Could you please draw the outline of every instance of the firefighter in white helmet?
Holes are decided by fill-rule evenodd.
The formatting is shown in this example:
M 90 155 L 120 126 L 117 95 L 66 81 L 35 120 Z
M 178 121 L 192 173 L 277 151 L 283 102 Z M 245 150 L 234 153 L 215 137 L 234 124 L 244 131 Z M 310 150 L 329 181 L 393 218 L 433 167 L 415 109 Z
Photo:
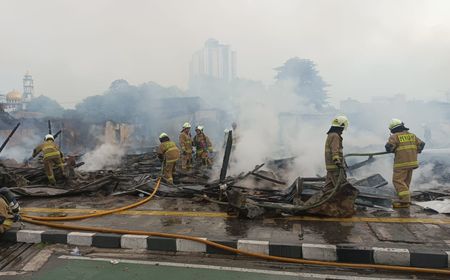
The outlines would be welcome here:
M 173 184 L 173 175 L 175 168 L 176 163 L 180 156 L 179 150 L 174 142 L 170 140 L 169 136 L 165 133 L 161 133 L 159 137 L 160 143 L 157 151 L 158 157 L 162 162 L 162 172 L 163 178 L 168 184 Z
M 190 123 L 187 122 L 183 124 L 181 132 L 179 136 L 179 142 L 181 150 L 181 169 L 184 171 L 190 171 L 192 168 L 193 145 L 193 143 L 190 131 L 191 127 Z
M 54 138 L 52 134 L 47 134 L 44 138 L 44 142 L 35 148 L 32 155 L 33 158 L 37 156 L 41 152 L 43 153 L 44 169 L 50 184 L 55 185 L 56 183 L 56 179 L 53 170 L 54 167 L 58 168 L 61 172 L 61 176 L 65 177 L 64 168 L 63 158 L 63 154 L 60 150 L 58 146 L 54 142 Z
M 347 117 L 341 115 L 333 119 L 331 126 L 327 134 L 325 145 L 325 160 L 326 168 L 327 172 L 325 185 L 323 190 L 331 189 L 337 181 L 340 173 L 340 169 L 344 170 L 345 164 L 343 153 L 343 139 L 342 134 L 344 130 L 348 128 L 349 123 Z M 343 171 L 345 178 L 345 171 Z
M 411 202 L 410 191 L 410 186 L 413 170 L 419 167 L 418 157 L 418 153 L 421 153 L 425 145 L 425 143 L 414 134 L 409 132 L 409 129 L 405 127 L 404 123 L 398 119 L 392 119 L 389 125 L 389 129 L 391 134 L 385 146 L 387 152 L 395 153 L 393 171 L 393 184 L 397 192 L 398 200 L 393 203 L 394 208 L 408 208 Z

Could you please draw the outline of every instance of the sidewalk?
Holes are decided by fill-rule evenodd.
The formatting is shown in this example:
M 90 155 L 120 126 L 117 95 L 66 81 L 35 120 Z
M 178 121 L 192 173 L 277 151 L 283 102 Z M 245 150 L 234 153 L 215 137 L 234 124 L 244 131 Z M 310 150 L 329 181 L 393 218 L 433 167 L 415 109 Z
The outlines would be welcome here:
M 450 261 L 450 216 L 430 214 L 419 211 L 420 207 L 414 206 L 409 210 L 404 209 L 390 213 L 386 212 L 369 213 L 360 211 L 353 219 L 331 219 L 312 217 L 285 217 L 245 220 L 229 216 L 216 205 L 200 203 L 185 199 L 158 198 L 138 208 L 118 214 L 66 223 L 73 225 L 82 225 L 180 234 L 199 237 L 242 250 L 278 256 L 316 260 L 358 263 L 369 263 L 438 268 L 448 268 Z M 185 252 L 214 254 L 229 253 L 206 245 L 181 239 L 170 239 L 155 237 L 57 231 L 46 227 L 27 224 L 24 230 L 12 230 L 3 236 L 1 240 L 35 243 L 59 243 L 80 246 L 90 246 L 106 248 L 127 248 L 169 252 Z M 92 205 L 106 209 L 128 204 L 137 199 L 133 197 L 109 198 L 101 202 L 87 202 L 85 197 L 72 198 L 62 198 L 57 201 L 24 201 L 24 211 L 31 215 L 46 215 L 56 210 L 48 208 L 60 207 L 55 211 L 69 215 L 92 212 Z

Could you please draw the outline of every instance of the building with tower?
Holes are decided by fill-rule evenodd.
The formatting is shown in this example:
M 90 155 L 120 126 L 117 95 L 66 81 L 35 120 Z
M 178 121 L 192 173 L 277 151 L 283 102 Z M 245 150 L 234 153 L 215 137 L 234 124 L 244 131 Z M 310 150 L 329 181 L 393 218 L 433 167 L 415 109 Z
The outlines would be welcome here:
M 0 105 L 2 110 L 9 113 L 21 111 L 26 111 L 28 103 L 34 98 L 34 90 L 33 79 L 31 75 L 28 71 L 23 78 L 23 93 L 20 93 L 18 90 L 14 89 L 5 95 L 0 95 Z

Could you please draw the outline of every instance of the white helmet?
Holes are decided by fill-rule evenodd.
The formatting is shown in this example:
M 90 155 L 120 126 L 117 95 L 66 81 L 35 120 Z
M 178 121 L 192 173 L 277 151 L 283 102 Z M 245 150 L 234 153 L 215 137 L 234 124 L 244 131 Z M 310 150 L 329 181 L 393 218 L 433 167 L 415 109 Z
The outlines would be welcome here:
M 389 124 L 389 130 L 391 130 L 403 125 L 405 124 L 399 119 L 392 119 Z
M 191 128 L 191 124 L 189 122 L 185 122 L 182 127 L 183 129 L 187 128 Z
M 337 116 L 337 117 L 333 119 L 332 123 L 332 127 L 344 127 L 342 128 L 347 129 L 349 122 L 346 116 L 340 115 L 342 116 Z
M 53 140 L 54 142 L 54 138 L 53 135 L 49 134 L 47 134 L 44 138 L 45 141 L 49 140 Z
M 199 126 L 196 127 L 196 131 L 197 129 L 203 132 L 204 127 L 199 125 Z
M 168 134 L 164 133 L 162 133 L 159 135 L 159 139 L 161 139 L 165 137 L 169 138 L 168 137 Z

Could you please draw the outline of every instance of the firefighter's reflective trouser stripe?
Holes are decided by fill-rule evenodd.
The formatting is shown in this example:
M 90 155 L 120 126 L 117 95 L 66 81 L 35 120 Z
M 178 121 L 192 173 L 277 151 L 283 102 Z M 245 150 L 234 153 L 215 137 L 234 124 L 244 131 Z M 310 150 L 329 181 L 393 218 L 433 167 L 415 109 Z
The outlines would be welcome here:
M 60 169 L 63 175 L 64 175 L 64 166 L 60 156 L 60 155 L 59 151 L 57 156 L 48 157 L 44 159 L 44 166 L 45 172 L 50 183 L 54 184 L 56 181 L 53 170 L 54 167 L 56 167 Z
M 163 177 L 168 183 L 173 184 L 173 172 L 175 171 L 176 159 L 175 161 L 165 162 L 164 161 L 163 172 Z
M 412 177 L 413 169 L 394 169 L 393 178 L 393 183 L 398 195 L 399 199 L 400 202 L 404 202 L 409 203 L 411 200 L 410 196 L 410 192 L 409 190 Z

